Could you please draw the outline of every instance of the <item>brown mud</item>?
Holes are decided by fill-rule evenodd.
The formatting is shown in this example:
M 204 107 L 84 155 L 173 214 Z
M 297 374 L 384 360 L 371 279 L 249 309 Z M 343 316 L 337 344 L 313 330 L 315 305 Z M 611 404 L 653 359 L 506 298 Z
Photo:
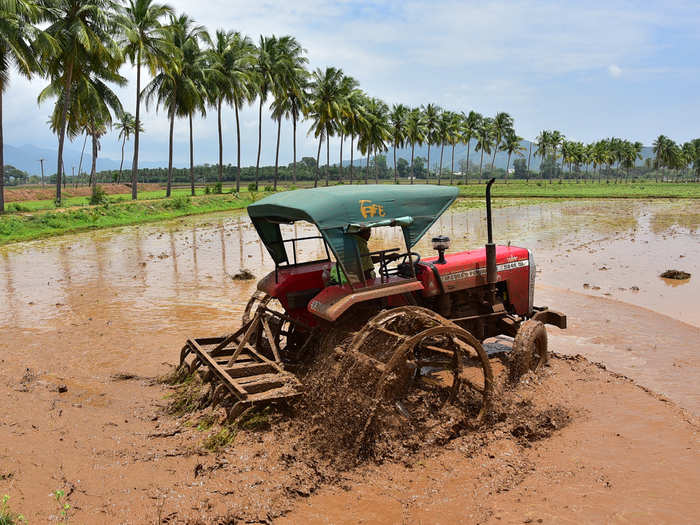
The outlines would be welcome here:
M 332 523 L 538 523 L 622 522 L 627 523 L 695 523 L 700 520 L 698 439 L 699 315 L 693 281 L 671 289 L 656 276 L 681 255 L 691 273 L 697 265 L 697 225 L 653 217 L 677 214 L 676 203 L 625 202 L 631 218 L 618 221 L 619 208 L 607 203 L 562 203 L 498 210 L 496 228 L 500 239 L 531 247 L 539 264 L 536 302 L 560 309 L 569 315 L 569 330 L 550 329 L 550 349 L 561 354 L 539 373 L 527 375 L 516 389 L 504 388 L 491 418 L 482 428 L 440 418 L 441 427 L 428 434 L 406 432 L 399 437 L 375 435 L 376 453 L 351 466 L 323 444 L 334 440 L 338 429 L 302 403 L 288 409 L 255 414 L 236 427 L 227 427 L 218 412 L 207 409 L 168 414 L 178 390 L 158 381 L 175 363 L 185 337 L 223 334 L 236 326 L 255 281 L 234 281 L 229 277 L 247 266 L 260 278 L 271 264 L 242 215 L 216 215 L 26 243 L 0 249 L 0 494 L 10 494 L 12 506 L 34 523 L 58 521 L 60 509 L 50 492 L 65 490 L 70 523 L 222 523 L 244 521 Z M 453 237 L 453 251 L 482 243 L 483 219 L 469 211 L 446 215 L 433 229 Z M 641 238 L 646 247 L 647 259 L 625 255 Z M 671 302 L 684 305 L 683 322 L 668 316 Z M 375 245 L 391 245 L 393 232 L 373 237 Z M 312 242 L 300 249 L 309 257 L 323 249 Z M 596 274 L 600 293 L 581 286 Z M 660 289 L 673 300 L 653 296 Z M 628 292 L 636 282 L 641 292 Z
M 22 189 L 5 188 L 5 202 L 17 202 L 37 200 L 53 200 L 55 197 L 55 187 L 48 185 L 44 188 L 20 188 Z M 107 194 L 131 194 L 131 187 L 125 184 L 105 183 L 100 183 L 100 185 Z M 72 187 L 68 186 L 62 193 L 64 197 L 90 196 L 92 192 L 91 187 L 87 186 Z M 139 184 L 139 191 L 153 191 L 162 189 L 162 186 L 158 184 Z

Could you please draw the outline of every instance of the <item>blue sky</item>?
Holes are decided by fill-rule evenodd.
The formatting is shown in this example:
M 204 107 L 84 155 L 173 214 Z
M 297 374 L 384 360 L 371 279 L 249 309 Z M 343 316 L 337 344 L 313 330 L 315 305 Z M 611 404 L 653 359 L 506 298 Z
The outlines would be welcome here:
M 168 2 L 179 12 L 184 11 L 213 32 L 218 28 L 238 30 L 257 40 L 260 34 L 292 34 L 307 48 L 311 68 L 335 65 L 359 80 L 362 88 L 390 104 L 401 102 L 412 106 L 432 102 L 455 111 L 475 110 L 487 115 L 506 110 L 514 117 L 517 134 L 532 140 L 542 129 L 560 129 L 569 139 L 587 141 L 615 135 L 649 145 L 660 132 L 680 142 L 700 136 L 700 3 L 696 1 L 641 2 L 624 1 L 553 2 L 539 1 L 483 2 L 424 0 L 375 2 L 304 0 L 291 2 L 220 0 L 197 2 L 175 0 Z M 46 83 L 43 79 L 25 80 L 14 75 L 3 99 L 5 142 L 18 146 L 26 143 L 55 148 L 57 139 L 50 134 L 45 123 L 52 109 L 48 103 L 38 107 L 35 98 Z M 151 161 L 166 161 L 168 124 L 164 114 L 151 110 L 145 114 L 140 158 Z M 217 162 L 216 120 L 213 111 L 208 119 L 195 120 L 195 163 Z M 257 110 L 255 106 L 242 111 L 242 164 L 254 164 L 257 145 Z M 225 162 L 235 163 L 235 124 L 232 110 L 224 113 Z M 175 161 L 181 166 L 187 162 L 188 133 L 186 120 L 176 122 Z M 273 164 L 276 128 L 264 114 L 263 139 L 263 163 Z M 133 114 L 135 99 L 135 72 L 127 65 L 122 70 L 132 83 L 119 91 L 125 105 Z M 316 148 L 304 124 L 298 131 L 299 156 L 315 156 Z M 101 155 L 118 159 L 121 151 L 114 132 L 103 139 Z M 281 163 L 291 162 L 291 125 L 282 127 Z M 338 140 L 334 140 L 331 154 L 337 158 Z

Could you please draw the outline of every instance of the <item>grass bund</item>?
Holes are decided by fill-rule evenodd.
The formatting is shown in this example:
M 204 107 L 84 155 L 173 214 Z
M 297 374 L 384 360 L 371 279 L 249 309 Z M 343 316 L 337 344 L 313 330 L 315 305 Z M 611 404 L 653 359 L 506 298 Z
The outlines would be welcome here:
M 45 211 L 33 213 L 11 213 L 0 216 L 0 245 L 88 230 L 107 228 L 173 219 L 184 216 L 241 209 L 254 201 L 251 195 L 238 197 L 230 194 L 190 198 L 185 195 L 177 195 L 173 198 L 141 202 L 137 201 L 120 204 L 108 204 L 86 207 L 58 209 L 54 211 Z
M 56 208 L 53 202 L 44 200 L 12 202 L 8 204 L 8 212 L 0 216 L 0 245 L 75 232 L 167 220 L 184 216 L 241 209 L 269 193 L 264 191 L 217 194 L 208 194 L 204 188 L 197 188 L 195 197 L 189 197 L 190 188 L 178 188 L 173 191 L 173 197 L 164 198 L 165 190 L 147 191 L 140 193 L 138 201 L 131 201 L 128 194 L 113 194 L 107 196 L 103 205 L 89 206 L 90 197 L 71 197 L 64 200 L 64 208 Z M 495 206 L 499 207 L 547 202 L 553 199 L 654 198 L 685 198 L 700 199 L 700 184 L 695 183 L 643 182 L 623 183 L 559 181 L 521 180 L 504 181 L 498 180 L 492 191 Z M 484 181 L 459 186 L 460 198 L 455 205 L 464 208 L 484 207 Z M 325 185 L 325 181 L 319 181 L 320 185 Z

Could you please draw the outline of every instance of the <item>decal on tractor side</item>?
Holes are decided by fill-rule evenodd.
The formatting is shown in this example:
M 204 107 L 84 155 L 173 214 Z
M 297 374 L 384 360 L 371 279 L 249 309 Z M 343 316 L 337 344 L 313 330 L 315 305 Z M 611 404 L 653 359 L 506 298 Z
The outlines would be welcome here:
M 364 219 L 377 216 L 380 217 L 385 217 L 386 214 L 382 205 L 372 203 L 371 200 L 359 200 L 360 210 L 362 215 Z
M 487 274 L 487 269 L 485 267 L 468 270 L 460 271 L 439 276 L 443 282 L 457 281 L 463 279 Z M 497 270 L 498 272 L 511 270 L 529 266 L 529 262 L 526 258 L 522 260 L 520 260 L 497 265 Z

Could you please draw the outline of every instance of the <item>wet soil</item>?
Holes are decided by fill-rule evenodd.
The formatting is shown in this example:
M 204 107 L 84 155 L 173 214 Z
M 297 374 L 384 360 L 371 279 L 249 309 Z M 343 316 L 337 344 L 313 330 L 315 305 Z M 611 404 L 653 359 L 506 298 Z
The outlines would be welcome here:
M 55 197 L 55 187 L 49 184 L 43 188 L 21 189 L 5 188 L 5 198 L 6 202 L 16 202 L 36 200 L 53 200 Z M 111 183 L 107 184 L 99 183 L 107 194 L 131 194 L 131 187 L 124 184 L 115 184 Z M 92 191 L 89 186 L 68 187 L 63 191 L 63 195 L 68 197 L 87 196 L 91 195 Z M 161 189 L 161 185 L 157 184 L 139 184 L 139 191 L 152 191 Z
M 550 348 L 561 355 L 504 397 L 503 418 L 480 428 L 460 428 L 441 442 L 413 446 L 413 452 L 341 466 L 305 436 L 293 409 L 262 414 L 213 453 L 203 445 L 223 428 L 220 415 L 206 410 L 177 416 L 166 413 L 176 391 L 157 381 L 175 362 L 186 337 L 220 334 L 235 328 L 256 281 L 233 281 L 229 276 L 250 267 L 259 279 L 271 265 L 244 216 L 221 215 L 76 235 L 1 248 L 0 256 L 0 494 L 10 493 L 12 505 L 33 523 L 56 521 L 60 510 L 50 492 L 63 489 L 71 506 L 68 519 L 75 523 L 205 523 L 277 520 L 290 523 L 425 522 L 561 523 L 570 522 L 694 523 L 700 521 L 697 417 L 700 413 L 697 302 L 687 297 L 694 282 L 670 289 L 656 276 L 668 266 L 666 259 L 686 255 L 690 272 L 697 259 L 696 224 L 649 218 L 677 213 L 677 204 L 626 202 L 631 218 L 620 221 L 611 203 L 598 205 L 599 220 L 593 224 L 596 203 L 562 203 L 498 210 L 496 230 L 532 248 L 539 263 L 537 301 L 568 313 L 569 330 L 550 329 Z M 433 231 L 450 232 L 454 250 L 478 245 L 484 226 L 480 214 L 469 210 L 445 216 Z M 614 271 L 597 270 L 627 253 L 640 238 L 648 240 L 645 260 L 625 255 L 622 264 L 642 290 L 602 295 L 615 284 Z M 667 316 L 670 302 L 654 296 L 659 289 L 686 308 L 685 322 Z M 601 291 L 583 289 L 585 271 L 606 277 L 594 283 Z M 323 248 L 311 241 L 300 249 L 309 257 L 320 254 Z M 386 247 L 394 241 L 390 233 L 375 236 L 372 242 Z M 556 254 L 566 259 L 566 270 L 554 263 Z

